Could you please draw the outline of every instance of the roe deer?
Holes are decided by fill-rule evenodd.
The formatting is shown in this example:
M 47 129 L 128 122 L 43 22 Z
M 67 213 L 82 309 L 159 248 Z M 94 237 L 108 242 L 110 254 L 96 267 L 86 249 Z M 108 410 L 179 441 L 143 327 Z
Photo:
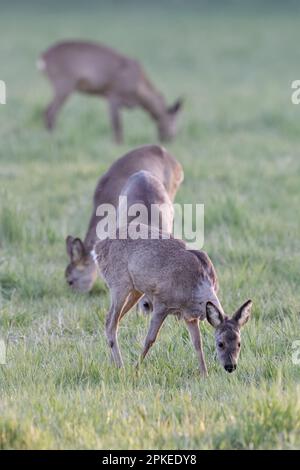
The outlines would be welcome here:
M 96 215 L 97 208 L 102 204 L 112 204 L 116 209 L 118 206 L 120 193 L 127 182 L 129 177 L 140 170 L 148 171 L 152 175 L 163 185 L 172 203 L 176 193 L 180 184 L 183 180 L 183 171 L 181 166 L 172 155 L 167 152 L 164 148 L 157 145 L 146 145 L 131 151 L 116 161 L 104 175 L 98 181 L 94 195 L 93 204 L 93 210 L 86 235 L 83 241 L 77 237 L 68 236 L 66 239 L 66 247 L 70 260 L 65 273 L 66 279 L 71 288 L 83 292 L 88 292 L 92 287 L 97 277 L 97 269 L 90 254 L 97 239 L 96 228 L 101 218 Z
M 137 61 L 122 55 L 115 51 L 103 45 L 84 41 L 69 41 L 56 44 L 43 53 L 37 63 L 38 68 L 45 72 L 53 87 L 54 97 L 45 113 L 45 123 L 48 129 L 53 129 L 57 114 L 68 97 L 75 91 L 92 95 L 104 96 L 108 101 L 109 112 L 115 140 L 119 144 L 123 139 L 123 132 L 120 111 L 123 106 L 129 108 L 140 106 L 150 115 L 157 125 L 160 140 L 170 140 L 176 135 L 176 124 L 178 113 L 182 106 L 182 101 L 178 100 L 168 108 L 164 98 L 154 87 L 147 77 L 141 65 Z
M 230 319 L 224 314 L 217 296 L 217 277 L 212 263 L 207 254 L 202 251 L 188 249 L 183 241 L 175 239 L 170 235 L 159 232 L 160 238 L 156 239 L 150 238 L 153 229 L 147 228 L 149 239 L 108 239 L 97 242 L 94 249 L 93 255 L 99 270 L 109 287 L 111 296 L 111 304 L 106 321 L 106 334 L 114 362 L 119 368 L 123 365 L 117 338 L 117 333 L 119 321 L 135 304 L 144 293 L 149 298 L 153 306 L 152 316 L 141 357 L 142 361 L 155 341 L 163 322 L 168 314 L 176 314 L 182 317 L 185 321 L 198 356 L 200 371 L 206 377 L 207 371 L 202 346 L 202 342 L 199 327 L 199 320 L 207 319 L 216 330 L 216 337 L 218 356 L 221 363 L 227 372 L 235 370 L 240 350 L 240 328 L 249 319 L 251 308 L 251 301 L 247 301 Z

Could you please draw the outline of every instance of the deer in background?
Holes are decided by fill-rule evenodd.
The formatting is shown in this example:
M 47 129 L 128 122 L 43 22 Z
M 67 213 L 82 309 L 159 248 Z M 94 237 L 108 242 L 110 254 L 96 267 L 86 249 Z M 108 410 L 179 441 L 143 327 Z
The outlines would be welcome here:
M 207 371 L 198 321 L 207 318 L 209 322 L 215 329 L 215 334 L 218 357 L 221 363 L 227 372 L 233 372 L 236 368 L 240 350 L 240 328 L 249 320 L 252 302 L 248 300 L 230 319 L 225 315 L 217 296 L 217 277 L 213 264 L 205 252 L 196 250 L 188 250 L 185 243 L 159 231 L 157 237 L 153 239 L 153 228 L 145 227 L 148 232 L 148 238 L 132 239 L 106 239 L 96 243 L 93 255 L 99 271 L 109 287 L 111 296 L 111 306 L 106 319 L 106 335 L 113 359 L 118 368 L 123 365 L 122 359 L 118 344 L 117 333 L 120 320 L 139 300 L 144 293 L 149 298 L 153 307 L 152 317 L 140 360 L 143 360 L 156 339 L 163 322 L 169 314 L 175 314 L 184 319 L 197 354 L 201 373 L 206 377 Z
M 66 239 L 66 248 L 70 261 L 65 272 L 66 281 L 72 289 L 82 292 L 87 292 L 91 290 L 97 278 L 97 270 L 91 254 L 94 245 L 97 240 L 96 227 L 101 218 L 96 215 L 97 208 L 102 204 L 111 204 L 117 209 L 120 195 L 122 190 L 126 191 L 126 186 L 128 179 L 134 174 L 142 170 L 151 174 L 165 190 L 171 202 L 173 202 L 177 191 L 183 179 L 183 171 L 181 166 L 172 155 L 167 152 L 164 148 L 156 145 L 146 145 L 131 151 L 116 161 L 104 175 L 100 179 L 97 184 L 93 200 L 93 210 L 86 235 L 83 241 L 79 237 L 68 236 Z
M 176 127 L 178 113 L 182 106 L 182 101 L 178 100 L 172 106 L 168 107 L 163 96 L 158 92 L 147 77 L 141 65 L 135 60 L 122 55 L 106 46 L 90 42 L 78 41 L 59 42 L 41 55 L 37 63 L 38 68 L 46 74 L 52 84 L 55 96 L 45 112 L 45 124 L 49 130 L 54 127 L 57 115 L 67 98 L 75 91 L 91 95 L 101 96 L 107 99 L 111 123 L 115 141 L 120 144 L 123 139 L 123 132 L 120 111 L 123 107 L 128 108 L 140 106 L 150 115 L 157 125 L 159 140 L 164 141 L 171 140 L 176 134 Z

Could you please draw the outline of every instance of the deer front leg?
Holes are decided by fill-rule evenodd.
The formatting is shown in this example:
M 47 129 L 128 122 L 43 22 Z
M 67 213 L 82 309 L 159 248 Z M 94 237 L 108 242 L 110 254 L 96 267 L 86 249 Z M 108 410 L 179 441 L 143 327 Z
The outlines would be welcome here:
M 125 292 L 111 291 L 111 306 L 106 318 L 106 335 L 107 339 L 111 352 L 113 361 L 117 367 L 122 367 L 123 365 L 122 357 L 119 348 L 117 334 L 119 322 L 121 317 L 122 311 L 130 294 L 129 292 Z
M 117 333 L 120 314 L 121 309 L 120 306 L 113 304 L 110 309 L 107 315 L 106 322 L 106 329 L 105 327 L 107 340 L 110 348 L 113 361 L 117 367 L 123 367 L 123 362 L 118 343 Z
M 162 325 L 167 315 L 168 314 L 163 311 L 154 311 L 151 319 L 149 328 L 145 341 L 143 350 L 141 355 L 140 362 L 142 362 L 147 354 L 149 350 L 156 340 L 157 336 Z
M 112 129 L 113 129 L 114 139 L 117 144 L 121 144 L 123 141 L 123 128 L 121 120 L 120 110 L 120 106 L 118 102 L 114 99 L 110 99 L 109 102 L 109 111 Z
M 190 336 L 198 357 L 200 371 L 203 376 L 207 378 L 208 374 L 203 351 L 201 335 L 199 326 L 199 322 L 198 320 L 194 320 L 190 321 L 185 320 Z

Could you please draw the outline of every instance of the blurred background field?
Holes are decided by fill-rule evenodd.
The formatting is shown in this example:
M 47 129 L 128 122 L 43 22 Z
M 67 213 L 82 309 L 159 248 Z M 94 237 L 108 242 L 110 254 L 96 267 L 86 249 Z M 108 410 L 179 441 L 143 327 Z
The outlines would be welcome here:
M 300 221 L 299 212 L 300 180 L 300 107 L 291 103 L 291 82 L 300 78 L 299 9 L 296 2 L 218 2 L 165 1 L 161 2 L 69 2 L 65 0 L 58 2 L 2 2 L 0 6 L 0 79 L 7 83 L 7 104 L 0 107 L 0 335 L 7 343 L 7 365 L 0 365 L 0 448 L 290 448 L 300 448 L 299 366 L 292 363 L 292 342 L 300 339 L 299 316 Z M 126 366 L 120 373 L 111 367 L 103 332 L 105 314 L 109 301 L 105 285 L 100 280 L 90 295 L 73 294 L 64 283 L 64 271 L 67 261 L 64 238 L 69 234 L 83 236 L 90 216 L 92 195 L 97 179 L 114 160 L 133 147 L 157 141 L 155 125 L 142 110 L 124 111 L 125 143 L 118 147 L 112 143 L 105 100 L 74 95 L 60 114 L 57 131 L 51 136 L 43 128 L 41 113 L 52 95 L 48 83 L 35 67 L 37 56 L 53 42 L 67 38 L 82 38 L 100 41 L 140 60 L 154 83 L 170 102 L 183 94 L 186 103 L 177 140 L 166 146 L 184 166 L 185 180 L 178 194 L 177 202 L 205 203 L 205 249 L 213 260 L 220 280 L 220 300 L 229 314 L 247 298 L 254 300 L 253 318 L 244 330 L 241 358 L 236 374 L 226 375 L 216 360 L 213 333 L 208 324 L 201 325 L 210 377 L 205 382 L 198 376 L 197 362 L 184 325 L 172 318 L 168 319 L 154 348 L 137 376 L 134 367 L 147 327 L 147 319 L 132 312 L 122 322 L 119 335 Z

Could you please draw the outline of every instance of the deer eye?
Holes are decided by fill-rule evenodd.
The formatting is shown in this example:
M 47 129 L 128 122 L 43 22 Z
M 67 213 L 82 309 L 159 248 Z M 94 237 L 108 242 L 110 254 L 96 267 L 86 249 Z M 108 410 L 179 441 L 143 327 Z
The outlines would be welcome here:
M 241 345 L 241 344 L 239 341 L 238 346 L 239 349 Z
M 218 347 L 222 349 L 224 347 L 224 343 L 223 342 L 219 342 L 218 345 Z

